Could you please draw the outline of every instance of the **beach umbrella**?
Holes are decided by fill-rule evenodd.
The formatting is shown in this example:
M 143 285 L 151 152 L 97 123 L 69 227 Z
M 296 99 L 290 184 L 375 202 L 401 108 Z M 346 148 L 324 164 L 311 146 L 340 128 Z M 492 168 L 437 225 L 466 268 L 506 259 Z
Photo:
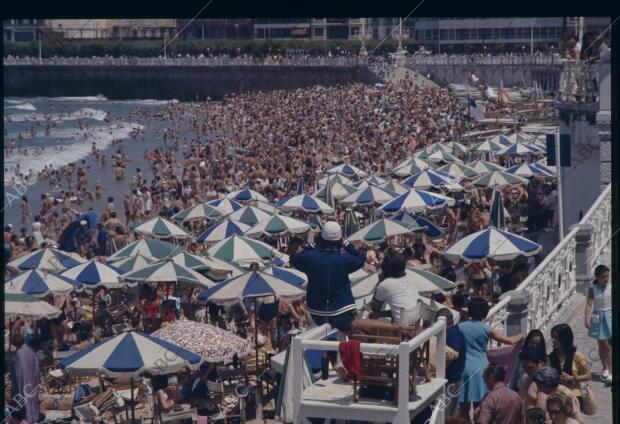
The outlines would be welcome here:
M 398 195 L 404 194 L 410 190 L 410 188 L 405 186 L 399 182 L 393 179 L 391 179 L 384 183 L 379 185 L 378 187 L 388 190 L 388 191 L 396 193 Z
M 296 190 L 296 194 L 301 194 L 305 193 L 305 186 L 304 177 L 302 176 L 300 176 L 298 182 Z
M 476 171 L 479 175 L 489 173 L 496 171 L 503 171 L 506 169 L 501 166 L 488 161 L 480 160 L 476 160 L 467 164 L 467 165 Z
M 139 254 L 133 256 L 125 257 L 118 258 L 114 260 L 108 260 L 109 264 L 121 270 L 125 273 L 142 268 L 156 261 L 157 259 L 146 256 Z
M 152 239 L 140 239 L 119 250 L 108 257 L 108 261 L 120 258 L 141 255 L 157 259 L 160 259 L 170 255 L 177 251 L 182 250 L 180 246 L 164 241 Z
M 307 277 L 304 273 L 297 270 L 293 268 L 286 268 L 274 266 L 270 266 L 260 271 L 273 276 L 294 285 L 305 288 L 307 285 Z
M 389 181 L 388 179 L 373 175 L 369 177 L 363 182 L 373 186 L 378 186 L 385 183 Z M 359 186 L 363 183 L 359 183 L 361 184 L 356 187 L 361 188 L 363 188 Z
M 335 181 L 331 183 L 331 194 L 334 199 L 339 200 L 350 195 L 359 189 L 355 186 L 345 185 Z M 321 200 L 325 201 L 327 194 L 328 190 L 327 185 L 316 192 L 315 196 Z
M 425 217 L 407 213 L 408 212 L 402 212 L 395 215 L 390 216 L 390 219 L 401 222 L 405 224 L 409 225 L 417 229 L 421 229 L 424 234 L 428 237 L 432 239 L 442 237 L 444 230 L 429 219 Z
M 215 199 L 207 202 L 208 205 L 215 207 L 224 215 L 228 215 L 243 207 L 243 205 L 237 202 L 226 197 L 220 199 Z
M 405 211 L 411 213 L 440 209 L 447 206 L 451 206 L 455 203 L 453 199 L 443 195 L 415 189 L 413 189 L 408 192 L 401 195 L 377 209 L 383 213 L 396 213 Z
M 268 218 L 271 214 L 255 205 L 248 205 L 234 212 L 228 216 L 229 219 L 234 221 L 243 223 L 247 225 L 252 226 L 263 220 Z
M 435 165 L 430 162 L 424 160 L 416 157 L 413 157 L 393 167 L 390 173 L 398 177 L 403 177 L 413 175 L 428 169 L 434 169 Z
M 554 177 L 554 175 L 547 172 L 531 163 L 521 163 L 523 164 L 516 165 L 510 168 L 506 169 L 505 173 L 506 172 L 510 174 L 516 175 L 523 178 L 540 177 Z
M 462 179 L 471 179 L 476 177 L 480 174 L 476 170 L 465 164 L 452 162 L 445 165 L 437 169 L 437 171 L 442 171 L 447 173 L 457 178 Z
M 43 318 L 52 319 L 56 318 L 61 315 L 62 311 L 46 302 L 34 296 L 6 287 L 5 286 L 4 301 L 4 314 L 5 318 L 25 317 L 28 318 L 39 319 Z
M 334 198 L 332 188 L 333 190 L 333 183 L 330 178 L 328 181 L 325 187 L 325 197 L 324 202 L 332 208 L 335 209 L 335 200 Z
M 427 160 L 428 156 L 438 151 L 446 153 L 450 153 L 450 148 L 440 143 L 433 143 L 426 146 L 422 149 L 415 152 L 413 156 L 422 159 Z
M 251 350 L 251 345 L 248 344 L 246 340 L 230 332 L 209 324 L 183 319 L 172 321 L 169 326 L 157 330 L 150 335 L 200 355 L 202 359 L 210 363 L 222 362 L 227 363 L 232 362 L 235 355 L 239 358 L 247 356 Z
M 436 163 L 442 163 L 440 162 L 446 163 L 455 162 L 460 164 L 461 160 L 452 154 L 441 150 L 438 150 L 426 156 L 425 160 L 430 161 Z
M 494 142 L 492 143 L 498 144 L 503 146 L 507 146 L 516 142 L 516 138 L 514 139 L 509 138 L 509 137 L 502 134 L 500 134 L 492 137 L 489 141 Z
M 209 248 L 207 252 L 210 256 L 228 262 L 233 262 L 248 266 L 253 262 L 260 263 L 264 261 L 273 260 L 276 265 L 281 266 L 288 262 L 289 257 L 271 246 L 263 242 L 246 237 L 234 235 L 217 243 Z
M 411 267 L 407 267 L 405 271 L 406 278 L 408 281 L 418 293 L 426 295 L 436 293 L 449 293 L 456 289 L 456 284 L 431 272 Z M 355 298 L 365 297 L 374 293 L 379 282 L 380 272 L 376 272 L 360 280 L 351 288 Z
M 170 238 L 185 239 L 190 237 L 190 234 L 183 228 L 161 217 L 156 217 L 131 227 L 133 228 L 131 229 L 138 234 L 155 238 Z
M 228 218 L 213 224 L 200 234 L 196 240 L 199 243 L 214 243 L 225 239 L 235 234 L 242 235 L 251 228 L 251 226 L 242 222 Z
M 225 274 L 231 274 L 238 270 L 233 266 L 223 261 L 208 257 L 189 253 L 184 251 L 181 251 L 173 255 L 160 261 L 170 260 L 177 264 L 201 273 L 204 271 L 213 271 Z
M 132 409 L 131 422 L 136 422 L 134 407 L 134 379 L 145 373 L 151 375 L 172 374 L 187 368 L 195 371 L 202 362 L 201 356 L 161 339 L 141 333 L 130 331 L 119 335 L 108 340 L 97 343 L 64 359 L 59 362 L 60 367 L 75 375 L 81 375 L 104 374 L 113 378 L 125 377 L 130 379 L 130 388 Z
M 543 163 L 540 161 L 536 162 L 531 163 L 532 166 L 542 171 L 547 174 L 552 175 L 550 176 L 555 176 L 557 171 L 555 166 L 549 166 L 545 164 L 547 163 Z
M 343 164 L 332 167 L 324 172 L 330 174 L 341 174 L 345 176 L 350 178 L 355 176 L 363 178 L 367 176 L 367 173 L 356 167 L 352 165 L 348 164 Z
M 344 185 L 348 185 L 350 186 L 354 184 L 354 181 L 340 174 L 336 174 L 334 175 L 328 175 L 318 180 L 318 187 L 322 187 L 326 186 L 327 182 L 327 181 L 331 180 L 333 182 L 337 182 Z
M 311 225 L 305 221 L 277 214 L 275 214 L 270 217 L 258 223 L 253 227 L 247 230 L 245 234 L 246 236 L 256 238 L 263 236 L 278 237 L 294 234 L 300 234 L 305 233 L 311 230 Z
M 207 219 L 216 219 L 221 217 L 225 214 L 217 208 L 206 203 L 200 203 L 200 204 L 187 208 L 179 212 L 171 217 L 171 219 L 184 222 L 189 221 Z
M 312 213 L 321 213 L 330 215 L 335 212 L 333 208 L 326 203 L 315 197 L 306 194 L 289 197 L 278 202 L 278 206 L 285 211 L 302 211 Z
M 427 170 L 403 180 L 402 184 L 411 188 L 414 188 L 422 190 L 427 190 L 430 188 L 440 188 L 447 185 L 451 185 L 457 183 L 454 177 L 441 171 Z
M 353 193 L 341 200 L 341 204 L 348 206 L 373 206 L 377 204 L 383 204 L 393 199 L 398 196 L 398 194 L 385 189 L 374 186 L 370 186 L 359 190 Z
M 398 235 L 408 234 L 412 233 L 411 226 L 401 222 L 392 220 L 388 218 L 384 218 L 378 220 L 367 226 L 361 229 L 347 238 L 348 242 L 360 242 L 369 245 L 375 245 L 383 242 L 390 237 Z
M 501 230 L 492 227 L 464 237 L 449 247 L 445 252 L 445 257 L 451 260 L 457 261 L 461 259 L 470 262 L 478 262 L 488 258 L 498 261 L 512 260 L 520 256 L 532 256 L 538 254 L 541 250 L 541 245 L 533 242 L 523 237 Z
M 491 202 L 490 212 L 491 222 L 494 227 L 500 229 L 505 229 L 506 225 L 506 216 L 507 214 L 505 210 L 504 205 L 502 193 L 500 189 L 496 188 L 493 191 L 493 196 Z
M 509 186 L 513 187 L 521 185 L 528 185 L 528 180 L 506 172 L 504 171 L 493 171 L 493 172 L 483 175 L 471 182 L 471 185 L 478 188 L 489 188 L 498 187 L 503 188 Z
M 296 285 L 288 282 L 273 275 L 254 270 L 230 279 L 198 295 L 198 299 L 202 301 L 208 301 L 221 304 L 233 304 L 249 298 L 254 300 L 256 310 L 258 310 L 257 303 L 257 298 L 273 295 L 286 298 L 299 298 L 305 295 L 305 290 Z M 257 372 L 259 368 L 258 357 L 258 334 L 257 325 L 255 325 L 255 342 L 256 368 Z
M 361 180 L 359 181 L 354 183 L 351 187 L 352 187 L 356 190 L 357 190 L 369 187 L 371 185 L 365 180 Z M 349 193 L 346 195 L 350 194 L 352 193 Z
M 5 290 L 15 291 L 36 296 L 46 296 L 49 294 L 67 294 L 71 292 L 82 288 L 82 284 L 53 273 L 45 272 L 35 269 L 23 273 L 5 282 Z
M 270 214 L 276 213 L 278 210 L 276 206 L 275 206 L 270 202 L 265 202 L 260 200 L 256 200 L 258 201 L 253 202 L 251 206 L 254 206 Z
M 355 215 L 355 213 L 351 208 L 347 208 L 345 212 L 344 230 L 344 234 L 345 238 L 349 237 L 359 229 L 359 223 Z
M 118 279 L 123 272 L 122 270 L 111 265 L 101 263 L 95 260 L 91 260 L 69 269 L 60 274 L 61 276 L 83 284 L 85 288 L 94 288 L 102 286 L 111 289 L 122 288 L 123 284 Z
M 514 143 L 499 150 L 494 153 L 497 155 L 521 155 L 540 154 L 544 153 L 539 147 L 534 145 L 522 143 Z
M 246 202 L 257 201 L 259 200 L 265 202 L 269 202 L 267 198 L 261 194 L 249 188 L 244 188 L 246 189 L 239 190 L 229 193 L 226 197 L 233 200 L 237 202 Z
M 491 140 L 487 140 L 476 144 L 470 147 L 469 151 L 472 152 L 484 153 L 491 152 L 495 152 L 500 150 L 506 146 L 500 143 Z
M 60 272 L 85 262 L 87 260 L 75 254 L 66 252 L 56 249 L 48 247 L 22 256 L 8 263 L 7 267 L 13 271 L 18 272 L 33 269 L 38 269 L 43 271 Z
M 121 280 L 136 283 L 148 283 L 171 282 L 183 283 L 205 287 L 211 287 L 216 284 L 192 269 L 184 266 L 169 259 L 164 259 L 145 267 L 122 275 Z
M 455 141 L 451 141 L 453 142 L 444 143 L 443 145 L 449 148 L 449 153 L 453 154 L 454 155 L 464 155 L 466 154 L 468 150 L 466 146 L 462 144 Z

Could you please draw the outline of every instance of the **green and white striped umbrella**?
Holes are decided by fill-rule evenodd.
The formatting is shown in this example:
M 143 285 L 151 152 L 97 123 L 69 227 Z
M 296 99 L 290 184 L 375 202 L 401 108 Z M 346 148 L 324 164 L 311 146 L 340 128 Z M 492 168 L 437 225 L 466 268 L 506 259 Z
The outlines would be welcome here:
M 444 172 L 445 172 L 456 177 L 460 179 L 466 179 L 464 178 L 471 179 L 476 177 L 480 174 L 476 170 L 464 164 L 460 163 L 454 163 L 454 162 L 445 165 L 437 169 Z
M 378 186 L 385 183 L 390 180 L 387 179 L 373 175 L 364 180 L 367 184 L 374 186 Z M 363 188 L 360 186 L 358 186 L 358 188 Z
M 399 182 L 393 179 L 392 179 L 390 180 L 389 180 L 385 183 L 378 186 L 379 187 L 396 193 L 399 195 L 403 194 L 410 191 L 410 188 L 405 186 Z
M 363 228 L 350 236 L 347 240 L 352 243 L 357 242 L 361 242 L 368 245 L 373 245 L 380 244 L 388 238 L 393 236 L 412 233 L 411 226 L 398 221 L 395 221 L 388 218 L 383 218 Z
M 328 175 L 318 180 L 318 183 L 319 187 L 325 187 L 327 183 L 328 180 L 331 180 L 333 182 L 337 182 L 344 185 L 353 185 L 354 183 L 352 180 L 340 174 L 337 174 L 333 175 Z
M 405 271 L 406 277 L 420 294 L 444 293 L 448 294 L 456 288 L 456 284 L 431 272 L 411 267 L 407 267 Z M 352 290 L 353 294 L 356 299 L 368 296 L 374 293 L 379 282 L 379 272 L 370 275 L 362 279 L 352 286 Z
M 390 173 L 398 177 L 402 177 L 414 175 L 418 173 L 422 172 L 427 169 L 432 169 L 436 166 L 433 163 L 417 157 L 412 157 L 398 164 L 391 169 Z
M 24 317 L 39 319 L 44 318 L 52 319 L 58 317 L 62 312 L 61 310 L 51 305 L 45 301 L 41 300 L 34 296 L 20 292 L 15 289 L 5 287 L 4 304 L 4 314 L 5 318 Z
M 480 175 L 497 171 L 503 171 L 506 169 L 499 165 L 483 160 L 474 160 L 466 165 L 470 167 L 476 171 Z
M 227 217 L 233 220 L 238 221 L 251 226 L 255 225 L 259 222 L 264 220 L 270 217 L 272 214 L 264 210 L 255 205 L 250 205 L 242 208 L 234 212 Z
M 157 262 L 171 260 L 175 263 L 182 266 L 199 272 L 203 271 L 212 270 L 230 273 L 233 273 L 235 269 L 233 266 L 222 261 L 216 261 L 210 258 L 193 254 L 183 251 L 182 251 Z
M 253 207 L 254 206 L 270 214 L 276 213 L 279 210 L 271 203 L 258 200 L 253 203 Z
M 427 160 L 428 156 L 438 151 L 446 153 L 450 153 L 450 148 L 440 143 L 433 143 L 428 145 L 422 149 L 415 152 L 414 157 L 422 159 Z
M 245 235 L 249 237 L 258 238 L 264 235 L 272 237 L 283 236 L 291 234 L 300 234 L 305 233 L 311 230 L 311 225 L 305 221 L 277 214 L 275 214 L 270 217 L 260 222 L 253 227 L 246 231 Z
M 455 141 L 451 141 L 453 142 L 444 143 L 443 146 L 445 146 L 449 148 L 449 153 L 453 154 L 454 155 L 463 155 L 467 153 L 468 148 L 464 145 Z
M 182 250 L 180 246 L 165 241 L 150 239 L 140 239 L 119 250 L 108 257 L 108 261 L 110 261 L 121 258 L 131 257 L 136 255 L 140 255 L 156 259 L 160 259 L 170 255 L 174 252 Z
M 215 244 L 206 251 L 210 256 L 227 262 L 231 262 L 239 264 L 243 266 L 248 266 L 253 262 L 257 262 L 261 263 L 266 261 L 273 260 L 276 266 L 281 266 L 287 263 L 289 259 L 287 255 L 280 252 L 268 244 L 246 237 L 234 235 L 229 238 Z
M 443 150 L 438 150 L 426 156 L 425 160 L 435 163 L 439 163 L 443 162 L 447 163 L 452 162 L 460 163 L 462 161 L 454 155 L 448 152 L 444 152 Z
M 172 216 L 173 220 L 185 222 L 185 221 L 189 221 L 205 219 L 217 219 L 223 216 L 225 214 L 215 207 L 207 204 L 208 203 L 200 203 L 200 204 L 187 208 L 183 210 Z
M 199 286 L 209 288 L 215 285 L 212 281 L 193 270 L 177 263 L 170 259 L 166 259 L 157 262 L 135 271 L 130 272 L 122 275 L 121 279 L 125 281 L 136 282 L 146 282 L 150 283 L 169 282 L 185 283 Z
M 151 219 L 137 225 L 132 228 L 133 231 L 139 234 L 156 238 L 168 238 L 185 239 L 190 237 L 190 234 L 184 229 L 178 225 L 171 222 L 161 217 L 157 217 L 152 219 Z
M 125 273 L 140 269 L 151 264 L 157 260 L 151 257 L 146 256 L 139 254 L 133 256 L 116 258 L 115 260 L 109 260 L 108 264 L 120 269 Z
M 484 175 L 472 181 L 471 185 L 478 188 L 486 188 L 501 187 L 501 188 L 509 186 L 514 187 L 521 185 L 528 185 L 529 181 L 527 179 L 502 171 L 495 171 Z
M 338 182 L 332 182 L 331 189 L 332 187 L 332 197 L 337 200 L 344 198 L 358 190 L 356 187 L 342 184 Z M 319 189 L 315 196 L 321 200 L 326 201 L 327 190 L 327 186 Z

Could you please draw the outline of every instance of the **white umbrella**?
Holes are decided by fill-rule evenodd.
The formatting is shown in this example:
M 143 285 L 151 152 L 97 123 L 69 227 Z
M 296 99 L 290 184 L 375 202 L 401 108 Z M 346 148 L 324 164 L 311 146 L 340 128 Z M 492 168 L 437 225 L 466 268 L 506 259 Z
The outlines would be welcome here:
M 62 312 L 61 310 L 34 296 L 19 292 L 14 289 L 6 288 L 5 286 L 4 305 L 4 315 L 6 318 L 23 317 L 38 319 L 43 318 L 53 319 L 58 317 Z

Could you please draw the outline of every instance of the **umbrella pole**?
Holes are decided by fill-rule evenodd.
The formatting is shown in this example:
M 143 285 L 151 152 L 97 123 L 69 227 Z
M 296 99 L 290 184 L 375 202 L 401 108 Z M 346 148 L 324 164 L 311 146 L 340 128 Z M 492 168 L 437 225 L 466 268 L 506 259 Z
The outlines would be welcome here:
M 257 378 L 258 380 L 259 370 L 259 356 L 258 335 L 258 321 L 257 310 L 258 308 L 257 303 L 257 299 L 256 297 L 254 298 L 255 316 L 255 351 L 256 359 L 255 357 L 256 371 Z
M 135 421 L 135 411 L 134 392 L 134 380 L 132 377 L 130 380 L 130 386 L 131 406 L 131 413 L 132 423 L 136 422 Z

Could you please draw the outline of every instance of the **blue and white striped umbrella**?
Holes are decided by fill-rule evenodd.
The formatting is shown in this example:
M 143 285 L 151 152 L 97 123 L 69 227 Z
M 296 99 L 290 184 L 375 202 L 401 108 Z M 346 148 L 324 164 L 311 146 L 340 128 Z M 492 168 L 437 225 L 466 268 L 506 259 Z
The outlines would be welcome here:
M 261 271 L 250 271 L 239 276 L 234 277 L 207 290 L 198 295 L 198 299 L 202 301 L 209 301 L 222 304 L 234 304 L 246 298 L 255 298 L 275 295 L 279 297 L 292 298 L 298 298 L 305 295 L 305 290 L 296 284 L 292 284 L 285 280 Z
M 556 176 L 557 170 L 555 166 L 550 166 L 545 164 L 547 163 L 542 163 L 542 161 L 537 161 L 539 162 L 534 162 L 530 164 L 537 169 L 538 169 L 549 175 Z
M 387 214 L 402 212 L 406 212 L 413 213 L 439 209 L 454 205 L 455 201 L 451 198 L 443 195 L 415 189 L 413 189 L 406 193 L 401 195 L 389 202 L 381 206 L 377 210 Z
M 501 230 L 496 229 L 492 227 L 467 236 L 461 239 L 455 243 L 446 250 L 445 255 L 448 259 L 456 261 L 462 259 L 469 262 L 478 262 L 488 258 L 498 261 L 512 260 L 520 256 L 532 256 L 538 254 L 541 250 L 541 245 L 533 242 L 523 237 Z
M 500 150 L 506 146 L 500 143 L 490 140 L 485 141 L 481 142 L 471 146 L 469 150 L 472 152 L 484 153 L 491 152 L 495 152 Z
M 254 190 L 248 188 L 244 188 L 246 189 L 239 190 L 229 193 L 226 197 L 233 200 L 237 202 L 246 202 L 257 201 L 259 200 L 264 202 L 268 202 L 267 198 Z
M 225 239 L 233 235 L 242 235 L 251 228 L 251 226 L 242 222 L 229 219 L 225 219 L 212 225 L 199 235 L 196 241 L 199 243 L 215 243 Z
M 130 331 L 119 335 L 108 340 L 95 344 L 60 361 L 60 367 L 75 375 L 81 375 L 104 374 L 110 377 L 137 377 L 144 373 L 153 375 L 170 374 L 178 372 L 185 368 L 196 369 L 202 361 L 201 356 L 161 339 L 141 333 Z
M 282 210 L 289 211 L 303 211 L 313 213 L 333 214 L 335 212 L 333 208 L 316 197 L 305 194 L 297 195 L 284 199 L 277 204 Z
M 206 203 L 200 203 L 200 204 L 187 208 L 179 212 L 171 217 L 173 220 L 185 222 L 185 221 L 189 221 L 207 219 L 217 219 L 225 215 L 219 209 Z
M 496 155 L 531 155 L 529 154 L 539 155 L 545 153 L 542 149 L 537 146 L 529 144 L 521 143 L 516 143 L 505 147 L 495 152 Z
M 305 192 L 305 186 L 304 177 L 302 176 L 300 176 L 298 182 L 296 190 L 296 194 L 304 194 Z
M 432 239 L 440 237 L 443 235 L 444 230 L 440 227 L 424 216 L 420 216 L 411 214 L 404 212 L 402 212 L 397 214 L 389 217 L 393 220 L 398 221 L 420 228 L 425 228 L 423 232 L 428 237 Z
M 508 136 L 507 136 L 501 134 L 494 136 L 489 140 L 497 144 L 499 144 L 503 146 L 507 146 L 516 142 L 516 138 L 512 139 Z
M 370 186 L 368 187 L 357 191 L 341 200 L 341 204 L 348 206 L 373 206 L 377 204 L 383 204 L 393 199 L 399 195 L 394 192 L 374 186 Z
M 490 212 L 491 222 L 494 227 L 498 229 L 505 229 L 506 225 L 506 211 L 504 205 L 502 193 L 500 189 L 497 188 L 493 190 L 493 196 L 491 202 Z
M 8 263 L 7 267 L 15 272 L 19 272 L 32 269 L 37 269 L 45 271 L 60 272 L 85 262 L 87 260 L 75 254 L 52 248 L 45 248 L 20 257 Z
M 103 264 L 95 260 L 91 260 L 83 264 L 78 265 L 63 272 L 61 276 L 83 284 L 85 288 L 93 288 L 101 286 L 111 289 L 117 288 L 121 288 L 125 285 L 119 281 L 119 277 L 124 272 L 120 269 L 110 265 Z
M 228 215 L 242 208 L 244 206 L 239 203 L 226 197 L 221 199 L 215 199 L 206 203 L 209 205 L 215 207 L 224 215 Z
M 507 169 L 506 172 L 515 175 L 525 178 L 538 177 L 544 178 L 547 177 L 554 177 L 554 175 L 545 171 L 540 167 L 535 166 L 535 164 L 531 163 L 521 163 L 523 164 L 516 165 L 512 167 Z
M 350 178 L 355 176 L 363 178 L 367 176 L 367 173 L 356 167 L 352 165 L 348 164 L 341 164 L 324 171 L 328 174 L 341 174 L 346 176 Z
M 33 269 L 19 275 L 9 280 L 5 284 L 5 290 L 12 290 L 31 295 L 43 297 L 49 294 L 67 294 L 73 291 L 82 289 L 83 284 L 56 274 L 40 271 L 42 270 Z
M 270 266 L 262 270 L 261 272 L 266 273 L 275 277 L 302 288 L 305 288 L 307 284 L 307 277 L 304 273 L 292 268 L 286 268 L 274 266 Z
M 369 177 L 363 182 L 373 186 L 378 186 L 385 183 L 389 181 L 388 179 L 376 176 L 377 175 L 373 175 Z M 358 188 L 364 188 L 366 187 L 361 187 L 361 185 L 357 185 Z
M 409 187 L 422 190 L 427 190 L 430 188 L 440 188 L 447 185 L 457 184 L 456 178 L 442 171 L 431 170 L 427 170 L 403 180 L 402 184 Z

